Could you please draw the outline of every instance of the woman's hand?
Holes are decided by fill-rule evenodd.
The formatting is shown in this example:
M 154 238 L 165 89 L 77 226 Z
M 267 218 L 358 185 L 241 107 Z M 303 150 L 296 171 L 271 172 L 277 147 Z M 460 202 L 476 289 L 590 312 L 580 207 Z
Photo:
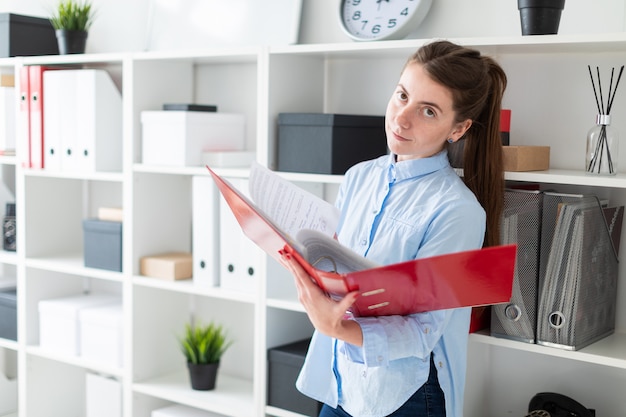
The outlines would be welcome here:
M 288 253 L 284 252 L 281 259 L 282 264 L 291 272 L 294 277 L 298 293 L 298 297 L 314 327 L 320 332 L 328 336 L 333 337 L 358 346 L 362 346 L 362 332 L 357 322 L 345 318 L 346 313 L 359 295 L 357 291 L 353 291 L 340 300 L 335 300 L 331 298 L 317 285 L 306 271 Z

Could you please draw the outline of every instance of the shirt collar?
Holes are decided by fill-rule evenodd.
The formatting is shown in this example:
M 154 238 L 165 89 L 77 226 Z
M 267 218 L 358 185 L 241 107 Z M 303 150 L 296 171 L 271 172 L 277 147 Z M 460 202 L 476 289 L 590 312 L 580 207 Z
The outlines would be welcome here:
M 388 168 L 389 183 L 415 177 L 426 175 L 450 166 L 450 165 L 446 149 L 430 157 L 425 158 L 413 159 L 405 161 L 396 162 L 396 154 L 390 154 L 387 160 Z

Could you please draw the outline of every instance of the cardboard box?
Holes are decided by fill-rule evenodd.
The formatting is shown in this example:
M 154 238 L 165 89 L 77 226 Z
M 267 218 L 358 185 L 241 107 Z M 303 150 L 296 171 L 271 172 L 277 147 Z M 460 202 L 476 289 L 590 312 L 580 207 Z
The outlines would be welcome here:
M 81 357 L 104 365 L 108 365 L 116 367 L 122 367 L 123 363 L 123 310 L 121 302 L 113 304 L 81 309 L 79 313 L 80 337 Z
M 211 412 L 190 407 L 183 405 L 174 405 L 158 409 L 152 411 L 151 417 L 222 417 L 222 415 Z
M 120 297 L 112 294 L 83 294 L 81 295 L 44 300 L 40 300 L 38 304 L 39 316 L 40 344 L 41 348 L 54 352 L 74 356 L 80 356 L 81 351 L 80 346 L 81 339 L 80 335 L 79 314 L 82 309 L 92 307 L 118 303 L 120 302 Z
M 122 271 L 122 222 L 105 221 L 94 219 L 86 219 L 83 221 L 84 239 L 84 266 L 87 267 L 117 271 Z
M 143 111 L 141 115 L 142 129 L 142 163 L 152 165 L 179 166 L 202 166 L 204 151 L 239 151 L 244 149 L 245 143 L 245 120 L 243 114 L 211 112 L 179 111 Z
M 504 171 L 537 171 L 549 169 L 550 157 L 550 146 L 504 146 L 503 149 Z
M 0 13 L 0 58 L 19 56 L 50 55 L 55 55 L 59 53 L 58 46 L 54 29 L 48 18 L 44 18 L 20 15 L 9 13 Z
M 17 309 L 16 311 L 17 304 L 16 299 L 17 297 L 16 288 L 4 288 L 0 290 L 0 338 L 8 339 L 16 341 L 17 339 Z
M 122 387 L 120 382 L 114 379 L 94 374 L 87 373 L 86 378 L 86 417 L 121 417 L 122 413 Z
M 140 259 L 140 274 L 146 276 L 170 280 L 177 280 L 188 279 L 192 277 L 192 254 L 184 252 L 171 252 L 158 255 L 145 256 Z
M 279 126 L 278 135 L 278 156 L 277 167 L 278 171 L 343 175 L 348 168 L 362 161 L 376 158 L 387 153 L 387 145 L 383 116 L 369 116 L 315 113 L 280 113 L 278 119 Z
M 310 341 L 310 339 L 300 341 L 269 349 L 268 354 L 269 365 L 268 368 L 268 405 L 277 407 L 305 415 L 312 416 L 318 416 L 322 403 L 305 396 L 299 392 L 295 386 L 296 379 L 302 367 Z

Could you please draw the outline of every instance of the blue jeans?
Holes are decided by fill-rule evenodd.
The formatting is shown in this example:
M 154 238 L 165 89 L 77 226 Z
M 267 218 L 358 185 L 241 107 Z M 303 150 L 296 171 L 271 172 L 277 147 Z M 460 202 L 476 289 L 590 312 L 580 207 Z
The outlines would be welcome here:
M 444 394 L 440 387 L 432 355 L 431 356 L 430 374 L 427 382 L 417 391 L 397 410 L 390 415 L 394 417 L 446 417 Z M 324 404 L 320 412 L 319 417 L 352 417 L 343 410 L 340 406 L 336 409 Z

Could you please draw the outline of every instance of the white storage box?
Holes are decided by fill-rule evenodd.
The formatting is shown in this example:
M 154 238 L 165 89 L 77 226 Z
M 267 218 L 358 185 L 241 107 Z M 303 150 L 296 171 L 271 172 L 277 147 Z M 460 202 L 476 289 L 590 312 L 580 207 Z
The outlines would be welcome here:
M 219 414 L 182 405 L 174 405 L 151 411 L 151 417 L 224 417 L 220 414 Z
M 164 111 L 143 111 L 141 115 L 142 129 L 142 164 L 177 166 L 201 166 L 203 161 L 203 151 L 232 151 L 243 150 L 245 145 L 245 120 L 242 114 L 212 112 Z
M 79 311 L 85 308 L 117 303 L 115 302 L 121 302 L 119 296 L 107 294 L 91 294 L 45 300 L 41 300 L 38 305 L 40 322 L 40 344 L 41 348 L 54 352 L 69 355 L 80 355 L 80 338 Z
M 120 417 L 122 414 L 122 390 L 121 383 L 114 379 L 94 374 L 88 373 L 86 376 L 86 417 Z
M 80 347 L 81 357 L 88 360 L 92 360 L 99 363 L 118 367 L 122 367 L 123 361 L 123 312 L 121 303 L 113 304 L 95 307 L 91 307 L 82 309 L 79 314 L 80 332 Z

